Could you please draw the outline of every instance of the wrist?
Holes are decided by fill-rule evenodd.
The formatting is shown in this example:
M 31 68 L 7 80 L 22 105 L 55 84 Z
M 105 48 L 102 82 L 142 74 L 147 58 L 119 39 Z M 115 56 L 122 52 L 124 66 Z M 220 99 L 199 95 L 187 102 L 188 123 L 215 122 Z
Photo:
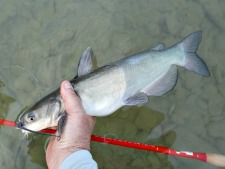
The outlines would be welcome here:
M 50 150 L 51 148 L 51 151 L 49 151 L 47 149 L 46 156 L 48 167 L 50 169 L 58 169 L 64 160 L 70 155 L 80 150 L 85 150 L 90 151 L 90 140 L 86 139 L 79 139 L 79 141 L 71 140 L 70 141 L 62 139 L 58 141 L 55 139 L 51 141 L 50 142 L 48 148 Z

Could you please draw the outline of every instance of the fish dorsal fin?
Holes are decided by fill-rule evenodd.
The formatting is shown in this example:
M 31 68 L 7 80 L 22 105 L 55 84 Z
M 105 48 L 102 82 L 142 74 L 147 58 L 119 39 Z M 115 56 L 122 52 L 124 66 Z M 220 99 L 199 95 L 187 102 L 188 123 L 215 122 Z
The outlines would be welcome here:
M 160 78 L 153 83 L 145 87 L 142 91 L 143 92 L 149 96 L 160 96 L 168 92 L 175 86 L 177 79 L 177 67 L 175 66 L 171 66 L 168 71 L 164 73 Z
M 88 47 L 86 50 L 85 49 L 81 55 L 81 57 L 79 63 L 77 73 L 78 71 L 77 75 L 78 77 L 88 74 L 93 71 L 93 51 L 91 47 Z
M 157 50 L 158 51 L 163 50 L 167 47 L 166 46 L 164 43 L 160 43 L 158 44 L 154 47 L 150 49 L 153 50 Z

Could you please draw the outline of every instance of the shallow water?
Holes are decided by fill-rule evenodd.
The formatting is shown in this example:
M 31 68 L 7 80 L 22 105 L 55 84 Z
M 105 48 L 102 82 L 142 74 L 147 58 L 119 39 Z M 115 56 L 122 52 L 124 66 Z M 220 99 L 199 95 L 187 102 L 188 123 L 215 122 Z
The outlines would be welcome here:
M 87 46 L 92 46 L 99 67 L 129 55 L 151 47 L 160 42 L 164 42 L 167 46 L 171 46 L 189 34 L 199 30 L 203 30 L 203 38 L 197 53 L 205 60 L 211 73 L 211 78 L 205 78 L 180 68 L 177 84 L 171 92 L 161 97 L 151 97 L 149 102 L 142 107 L 123 108 L 108 117 L 98 118 L 94 134 L 141 142 L 167 146 L 180 150 L 207 152 L 225 154 L 225 107 L 224 103 L 225 91 L 224 85 L 225 81 L 225 55 L 225 17 L 225 2 L 220 0 L 206 0 L 192 1 L 170 0 L 166 1 L 158 0 L 144 0 L 140 1 L 130 0 L 117 0 L 113 1 L 99 0 L 62 1 L 52 0 L 27 1 L 29 0 L 17 1 L 0 1 L 0 82 L 0 117 L 12 120 L 16 119 L 21 110 L 35 102 L 40 98 L 59 86 L 60 82 L 64 79 L 70 79 L 75 76 L 77 65 L 81 53 Z M 101 168 L 107 169 L 122 168 L 183 169 L 215 169 L 218 168 L 195 160 L 178 158 L 139 150 L 135 150 L 97 143 L 92 143 L 92 153 Z M 46 168 L 44 153 L 45 136 L 32 136 L 21 149 L 17 163 L 17 168 Z M 8 127 L 0 127 L 0 164 L 2 168 L 14 168 L 16 152 L 22 138 L 21 132 Z

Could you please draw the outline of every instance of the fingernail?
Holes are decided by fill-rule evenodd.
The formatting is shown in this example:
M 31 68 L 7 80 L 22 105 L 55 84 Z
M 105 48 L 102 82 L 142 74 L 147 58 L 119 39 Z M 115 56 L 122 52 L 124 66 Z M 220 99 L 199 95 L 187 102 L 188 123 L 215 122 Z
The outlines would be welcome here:
M 64 89 L 73 89 L 73 88 L 70 82 L 66 81 L 65 83 L 64 81 Z

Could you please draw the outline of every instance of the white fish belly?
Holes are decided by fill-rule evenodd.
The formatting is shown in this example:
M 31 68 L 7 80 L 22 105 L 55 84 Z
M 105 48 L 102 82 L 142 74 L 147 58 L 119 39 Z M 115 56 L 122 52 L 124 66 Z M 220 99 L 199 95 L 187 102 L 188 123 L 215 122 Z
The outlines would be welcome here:
M 126 86 L 126 82 L 124 77 L 124 73 L 122 69 L 118 67 L 115 67 L 117 68 L 107 70 L 104 72 L 100 72 L 92 77 L 85 80 L 76 85 L 75 84 L 75 89 L 78 93 L 80 97 L 85 110 L 89 115 L 96 116 L 104 116 L 108 115 L 112 113 L 122 106 L 122 100 L 125 90 Z

